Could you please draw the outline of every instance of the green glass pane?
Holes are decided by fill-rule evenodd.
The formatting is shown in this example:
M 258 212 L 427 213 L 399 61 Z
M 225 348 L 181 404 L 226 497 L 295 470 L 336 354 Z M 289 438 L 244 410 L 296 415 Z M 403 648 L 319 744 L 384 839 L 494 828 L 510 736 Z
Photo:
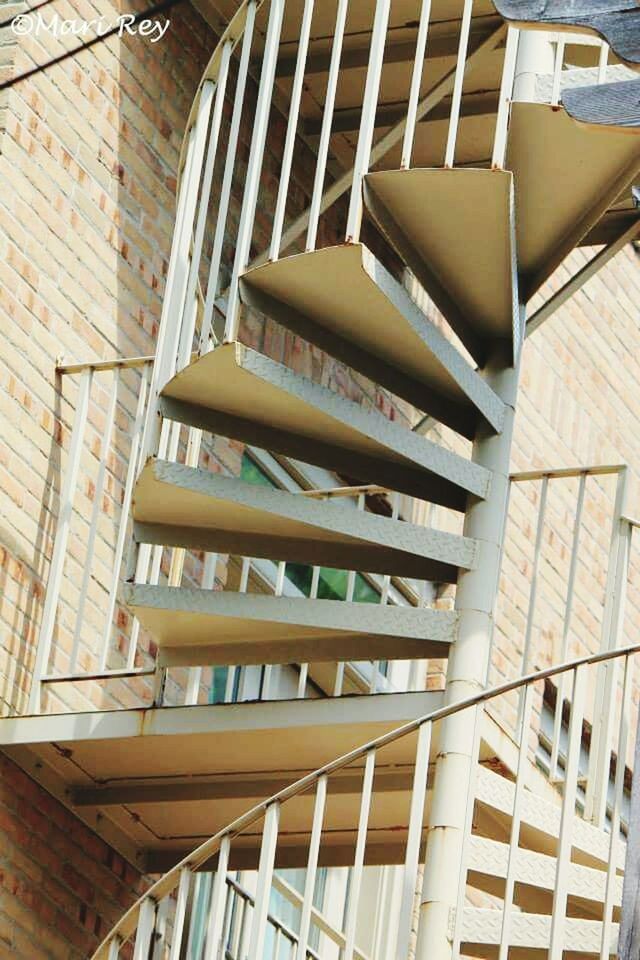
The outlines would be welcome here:
M 261 469 L 253 459 L 245 452 L 242 457 L 240 474 L 240 478 L 246 482 L 271 487 L 276 486 L 266 472 Z

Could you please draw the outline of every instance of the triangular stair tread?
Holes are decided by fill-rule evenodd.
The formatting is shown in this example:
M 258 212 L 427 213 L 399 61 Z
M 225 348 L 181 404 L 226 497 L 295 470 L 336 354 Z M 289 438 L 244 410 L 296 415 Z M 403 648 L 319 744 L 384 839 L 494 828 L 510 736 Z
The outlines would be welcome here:
M 479 418 L 485 420 L 496 432 L 502 428 L 504 405 L 483 379 L 418 307 L 402 284 L 395 280 L 363 244 L 343 244 L 283 258 L 251 269 L 241 279 L 241 293 L 245 301 L 391 391 L 469 438 L 474 437 Z
M 515 180 L 517 250 L 523 299 L 530 299 L 566 256 L 596 225 L 623 192 L 630 187 L 640 169 L 639 141 L 626 130 L 602 130 L 574 121 L 564 109 L 547 104 L 518 102 L 512 105 L 506 166 L 513 171 Z
M 277 663 L 444 657 L 456 634 L 457 616 L 454 612 L 399 606 L 271 596 L 136 584 L 125 585 L 125 600 L 145 628 L 151 633 L 159 647 L 159 661 L 163 666 Z
M 492 958 L 497 957 L 502 935 L 502 910 L 483 908 L 464 906 L 461 925 L 461 942 L 466 949 L 473 950 L 473 956 Z M 521 956 L 529 956 L 524 951 L 547 951 L 550 945 L 551 931 L 551 916 L 513 910 L 510 919 L 509 942 L 511 949 L 522 950 Z M 602 928 L 602 921 L 577 918 L 564 918 L 563 923 L 564 947 L 570 957 L 580 954 L 600 955 Z M 611 923 L 611 953 L 615 954 L 618 931 L 618 923 Z
M 150 460 L 137 481 L 134 502 L 135 536 L 140 541 L 246 556 L 283 560 L 450 582 L 455 582 L 459 568 L 469 569 L 475 564 L 476 544 L 470 539 L 359 510 L 339 500 L 327 502 L 299 494 L 282 491 L 170 462 Z
M 556 857 L 519 847 L 515 864 L 515 881 L 518 886 L 518 907 L 534 913 L 546 913 L 556 882 Z M 494 895 L 500 895 L 506 878 L 509 861 L 509 844 L 484 837 L 472 836 L 469 845 L 468 867 L 470 872 L 469 883 L 473 887 Z M 568 897 L 585 911 L 597 913 L 604 901 L 606 894 L 607 872 L 571 862 L 568 869 Z M 621 905 L 623 875 L 616 875 L 614 882 L 614 907 Z
M 507 20 L 520 25 L 535 24 L 553 29 L 566 28 L 577 32 L 582 31 L 595 32 L 605 39 L 616 55 L 632 64 L 640 64 L 640 12 L 636 0 L 600 0 L 596 3 L 591 0 L 546 0 L 542 3 L 538 0 L 494 0 L 494 5 L 499 14 Z
M 238 343 L 230 343 L 219 347 L 184 368 L 162 390 L 162 411 L 169 418 L 324 467 L 364 483 L 375 483 L 460 510 L 465 510 L 468 493 L 483 499 L 487 495 L 490 475 L 484 468 L 451 452 L 387 418 L 301 376 L 284 366 Z
M 620 82 L 606 83 L 565 89 L 562 93 L 562 102 L 567 113 L 575 120 L 589 125 L 632 129 L 640 127 L 640 79 Z
M 560 831 L 561 806 L 557 802 L 525 790 L 522 797 L 520 845 L 554 856 Z M 478 771 L 476 801 L 482 807 L 488 809 L 503 826 L 510 823 L 514 799 L 514 786 L 513 782 L 486 768 L 480 767 Z M 609 838 L 607 834 L 582 818 L 576 817 L 573 822 L 572 841 L 574 849 L 574 860 L 588 866 L 607 869 L 609 854 Z M 624 865 L 624 844 L 620 843 L 618 865 L 621 870 Z
M 479 169 L 415 169 L 384 171 L 369 174 L 365 180 L 365 202 L 378 226 L 424 287 L 476 360 L 485 363 L 487 342 L 497 339 L 512 339 L 517 318 L 515 243 L 513 203 L 513 180 L 510 172 Z

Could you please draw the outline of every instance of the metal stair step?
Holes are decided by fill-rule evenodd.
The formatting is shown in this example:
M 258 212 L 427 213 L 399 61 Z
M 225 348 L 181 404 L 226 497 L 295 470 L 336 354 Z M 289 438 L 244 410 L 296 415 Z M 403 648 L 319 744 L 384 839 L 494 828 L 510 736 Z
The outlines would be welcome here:
M 457 631 L 457 613 L 399 606 L 271 596 L 136 584 L 125 585 L 125 601 L 146 629 L 151 633 L 159 647 L 159 661 L 162 666 L 278 663 L 445 657 Z
M 475 956 L 492 958 L 497 955 L 501 939 L 502 911 L 484 908 L 464 907 L 461 926 L 461 943 Z M 511 915 L 509 940 L 510 948 L 509 956 L 520 957 L 531 956 L 530 951 L 543 951 L 549 949 L 551 933 L 551 916 L 513 911 Z M 584 919 L 567 918 L 563 920 L 564 957 L 568 958 L 579 955 L 600 955 L 603 922 Z M 618 934 L 618 924 L 611 924 L 611 940 L 607 954 L 615 954 Z
M 451 452 L 404 427 L 297 374 L 288 368 L 238 342 L 221 345 L 183 369 L 163 388 L 161 406 L 163 414 L 171 419 L 230 437 L 321 466 L 366 483 L 373 482 L 462 511 L 466 508 L 468 494 L 481 498 L 487 496 L 490 474 L 484 468 Z
M 330 247 L 284 258 L 252 268 L 240 279 L 243 300 L 406 400 L 469 438 L 474 437 L 479 419 L 499 433 L 503 421 L 504 405 L 483 379 L 418 307 L 401 284 L 396 281 L 364 245 L 359 243 Z
M 511 172 L 485 169 L 415 169 L 373 172 L 365 178 L 365 203 L 378 226 L 427 291 L 473 356 L 482 365 L 486 359 L 487 345 L 497 338 L 513 339 L 516 354 L 520 334 L 518 325 L 514 215 L 513 178 Z
M 552 905 L 552 896 L 556 882 L 556 857 L 518 847 L 516 855 L 515 873 L 516 889 L 516 902 L 524 910 L 534 913 L 548 913 Z M 470 841 L 468 866 L 470 871 L 469 881 L 471 885 L 498 896 L 503 894 L 509 859 L 509 844 L 479 836 L 473 836 Z M 568 869 L 568 896 L 573 910 L 580 908 L 585 911 L 598 913 L 605 900 L 607 872 L 570 862 Z M 615 877 L 614 906 L 619 907 L 621 903 L 623 876 Z
M 561 808 L 560 797 L 553 802 L 525 789 L 523 793 L 522 807 L 521 846 L 554 856 L 560 831 Z M 479 767 L 477 781 L 477 802 L 493 817 L 496 828 L 502 827 L 504 838 L 508 839 L 508 831 L 514 803 L 514 783 L 484 767 Z M 609 856 L 609 835 L 583 819 L 577 816 L 573 822 L 572 841 L 576 862 L 598 869 L 606 868 Z M 625 844 L 620 841 L 617 852 L 617 865 L 623 869 Z
M 358 510 L 353 506 L 333 501 L 325 502 L 302 495 L 273 489 L 170 462 L 151 460 L 146 465 L 137 482 L 134 501 L 135 536 L 138 541 L 247 556 L 299 562 L 441 581 L 455 582 L 459 568 L 471 569 L 475 564 L 476 544 L 470 539 Z
M 514 172 L 516 212 L 515 216 L 521 295 L 524 300 L 529 300 L 571 250 L 593 230 L 623 192 L 629 188 L 640 169 L 640 151 L 636 135 L 640 129 L 615 128 L 604 130 L 587 123 L 576 122 L 565 109 L 542 103 L 519 103 L 512 104 L 506 166 Z M 562 93 L 569 103 L 580 94 L 578 89 Z

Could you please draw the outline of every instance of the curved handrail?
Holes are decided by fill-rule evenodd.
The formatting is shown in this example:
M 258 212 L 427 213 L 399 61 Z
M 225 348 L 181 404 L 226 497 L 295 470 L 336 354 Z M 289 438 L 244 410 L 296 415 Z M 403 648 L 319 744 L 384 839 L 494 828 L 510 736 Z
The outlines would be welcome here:
M 224 837 L 231 839 L 261 818 L 272 804 L 285 802 L 313 787 L 324 776 L 328 776 L 370 753 L 392 743 L 417 730 L 426 723 L 438 721 L 539 681 L 573 671 L 580 667 L 628 657 L 640 653 L 640 643 L 630 646 L 587 656 L 537 671 L 481 691 L 473 696 L 439 708 L 378 737 L 326 764 L 256 805 L 199 846 L 188 856 L 184 858 L 146 891 L 127 911 L 94 953 L 91 960 L 106 960 L 108 947 L 116 936 L 124 943 L 133 931 L 142 903 L 147 900 L 159 901 L 177 887 L 181 873 L 186 867 L 195 871 L 215 855 Z

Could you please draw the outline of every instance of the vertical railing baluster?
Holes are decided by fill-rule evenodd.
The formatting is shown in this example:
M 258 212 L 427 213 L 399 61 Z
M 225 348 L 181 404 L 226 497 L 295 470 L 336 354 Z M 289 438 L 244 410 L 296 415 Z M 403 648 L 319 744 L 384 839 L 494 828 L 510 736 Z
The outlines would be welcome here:
M 284 0 L 272 0 L 264 50 L 260 83 L 242 202 L 233 269 L 228 298 L 225 340 L 230 341 L 237 339 L 240 317 L 239 278 L 247 267 L 256 212 L 261 172 L 270 113 L 284 7 Z
M 230 60 L 234 45 L 234 40 L 228 40 L 223 46 L 216 81 L 216 90 L 206 153 L 206 159 L 200 193 L 195 233 L 191 255 L 178 353 L 177 370 L 181 369 L 189 363 L 193 346 L 198 305 L 197 291 L 205 233 L 208 219 L 210 199 L 228 78 Z
M 105 626 L 102 638 L 99 670 L 104 671 L 107 666 L 112 629 L 123 558 L 134 485 L 140 467 L 139 458 L 141 439 L 150 374 L 150 367 L 146 366 L 142 375 L 133 429 L 122 504 L 115 553 L 111 571 L 109 595 L 105 620 Z M 135 650 L 131 650 L 131 642 L 128 658 L 133 667 L 135 660 Z
M 112 940 L 109 946 L 109 950 L 107 960 L 119 960 L 120 950 L 122 944 L 121 937 L 115 936 Z
M 615 649 L 619 644 L 624 626 L 624 619 L 631 534 L 631 525 L 623 519 L 626 506 L 626 496 L 628 480 L 628 469 L 624 467 L 619 470 L 613 515 L 605 594 L 605 605 L 602 624 L 601 651 Z M 592 735 L 590 746 L 585 808 L 585 817 L 599 826 L 603 826 L 606 807 L 611 733 L 611 698 L 614 691 L 617 677 L 617 660 L 598 665 L 597 674 Z
M 133 955 L 133 960 L 148 960 L 152 938 L 154 930 L 156 911 L 156 903 L 147 897 L 142 902 L 139 911 Z
M 542 482 L 538 513 L 538 518 L 535 542 L 531 581 L 528 605 L 522 661 L 522 675 L 526 674 L 530 665 L 533 627 L 534 623 L 537 593 L 539 566 L 545 520 L 549 478 L 544 476 Z M 521 721 L 523 696 L 523 691 L 520 687 L 518 699 L 518 725 Z
M 267 807 L 264 822 L 256 888 L 255 904 L 249 949 L 248 960 L 263 960 L 269 904 L 277 843 L 280 812 L 280 806 L 279 802 L 273 802 Z
M 623 686 L 616 755 L 616 767 L 610 829 L 609 844 L 603 913 L 600 960 L 609 960 L 611 950 L 613 911 L 616 904 L 616 889 L 619 879 L 617 871 L 618 865 L 618 855 L 621 845 L 620 836 L 621 816 L 624 793 L 624 786 L 629 729 L 629 717 L 633 684 L 633 662 L 630 656 L 625 656 L 624 661 Z
M 356 926 L 364 865 L 364 859 L 369 816 L 370 812 L 376 755 L 374 748 L 366 754 L 360 810 L 354 862 L 350 878 L 348 901 L 345 920 L 345 942 L 344 951 L 342 956 L 343 960 L 353 960 L 355 945 Z
M 499 97 L 499 101 L 494 138 L 494 145 L 491 165 L 493 169 L 503 169 L 505 164 L 508 126 L 513 91 L 519 36 L 518 28 L 508 27 L 507 37 Z
M 98 469 L 94 486 L 89 531 L 87 542 L 85 562 L 82 577 L 70 657 L 69 672 L 74 673 L 76 669 L 79 652 L 86 600 L 93 567 L 93 556 L 98 524 L 101 511 L 101 504 L 107 467 L 107 463 L 110 452 L 118 393 L 119 377 L 119 372 L 116 366 L 113 376 L 113 382 L 109 399 L 104 428 L 100 446 Z
M 199 354 L 207 353 L 213 332 L 213 317 L 216 299 L 219 292 L 222 251 L 226 234 L 226 224 L 231 196 L 241 119 L 243 109 L 257 6 L 256 0 L 250 0 L 247 6 L 247 10 L 239 68 L 234 97 L 234 102 L 222 184 L 209 272 L 202 325 L 198 350 Z
M 598 77 L 597 81 L 599 85 L 606 81 L 606 73 L 608 64 L 609 46 L 606 42 L 602 41 L 600 47 L 598 69 Z
M 231 841 L 229 836 L 225 835 L 221 841 L 218 856 L 218 863 L 215 875 L 209 912 L 203 960 L 219 960 L 222 952 L 223 931 L 225 914 L 223 908 L 227 887 L 226 882 Z
M 359 239 L 363 208 L 363 181 L 369 169 L 375 126 L 376 113 L 383 65 L 385 44 L 391 0 L 377 0 L 362 108 L 361 120 L 354 163 L 349 208 L 347 219 L 346 243 L 357 243 Z
M 456 67 L 452 96 L 450 118 L 445 152 L 444 165 L 447 169 L 453 167 L 454 163 L 464 79 L 469 40 L 473 4 L 473 0 L 465 0 L 462 15 Z
M 566 913 L 568 898 L 568 884 L 571 859 L 573 824 L 576 814 L 576 802 L 580 755 L 582 743 L 582 731 L 584 708 L 585 667 L 578 667 L 573 672 L 573 677 L 569 734 L 562 802 L 559 835 L 556 847 L 556 863 L 550 938 L 549 960 L 562 960 L 565 943 Z
M 298 49 L 293 85 L 290 100 L 289 113 L 278 192 L 274 216 L 274 221 L 269 256 L 271 260 L 278 260 L 290 179 L 294 148 L 295 144 L 306 63 L 315 0 L 305 0 Z
M 173 927 L 171 949 L 169 956 L 169 960 L 180 960 L 182 953 L 182 946 L 186 915 L 190 889 L 192 876 L 192 871 L 188 868 L 183 868 L 180 873 L 180 877 L 177 892 L 173 923 Z
M 560 98 L 561 80 L 566 42 L 565 39 L 559 37 L 557 40 L 556 53 L 554 67 L 551 96 L 551 105 L 557 106 Z
M 585 495 L 587 474 L 583 473 L 580 478 L 574 523 L 571 558 L 567 587 L 567 594 L 563 624 L 563 632 L 560 656 L 560 662 L 564 662 L 567 658 L 572 614 L 582 517 Z M 556 778 L 558 769 L 558 760 L 562 726 L 562 714 L 565 695 L 565 680 L 566 676 L 563 672 L 558 678 L 556 702 L 554 714 L 554 726 L 552 742 L 550 765 L 550 776 L 552 780 Z
M 317 871 L 327 791 L 327 777 L 323 775 L 318 780 L 316 787 L 316 792 L 307 866 L 296 956 L 296 960 L 306 960 Z
M 410 168 L 414 142 L 417 117 L 417 111 L 424 64 L 431 8 L 431 0 L 423 0 L 418 28 L 415 57 L 413 66 L 411 83 L 401 155 L 401 169 Z
M 324 98 L 323 117 L 317 155 L 317 160 L 311 201 L 305 249 L 312 252 L 315 248 L 324 185 L 333 117 L 345 26 L 349 0 L 339 0 L 333 33 L 332 48 L 326 90 Z
M 414 771 L 404 867 L 402 877 L 401 900 L 397 928 L 395 960 L 408 960 L 414 904 L 416 892 L 427 788 L 432 724 L 428 722 L 422 724 L 419 730 Z
M 41 625 L 39 633 L 28 708 L 30 714 L 40 713 L 41 689 L 41 681 L 48 668 L 59 600 L 76 489 L 83 446 L 92 380 L 92 371 L 89 367 L 81 375 L 66 472 L 60 497 L 59 512 L 50 566 Z
M 519 851 L 519 840 L 522 815 L 522 806 L 526 783 L 526 774 L 528 766 L 528 739 L 533 705 L 534 685 L 530 682 L 525 688 L 523 711 L 519 735 L 520 739 L 511 824 L 509 847 L 503 902 L 503 912 L 498 960 L 508 960 L 513 902 Z

